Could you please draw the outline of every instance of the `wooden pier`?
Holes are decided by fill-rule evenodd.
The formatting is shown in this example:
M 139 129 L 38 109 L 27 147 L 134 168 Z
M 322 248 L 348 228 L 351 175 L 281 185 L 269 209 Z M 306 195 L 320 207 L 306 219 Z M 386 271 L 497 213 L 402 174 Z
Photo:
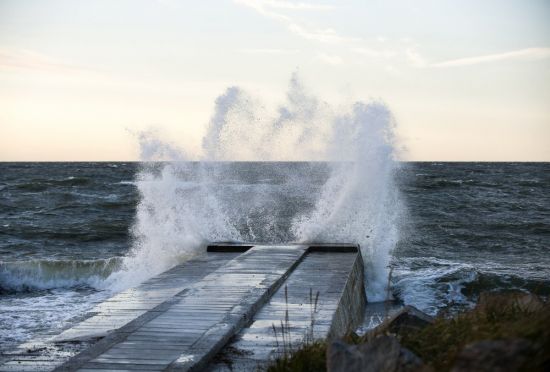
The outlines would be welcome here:
M 361 323 L 366 301 L 363 277 L 363 264 L 358 246 L 346 244 L 298 245 L 252 245 L 223 243 L 210 245 L 205 253 L 147 281 L 136 287 L 122 292 L 94 308 L 87 319 L 55 336 L 27 343 L 4 355 L 0 371 L 189 371 L 255 370 L 282 353 L 313 339 L 341 336 Z

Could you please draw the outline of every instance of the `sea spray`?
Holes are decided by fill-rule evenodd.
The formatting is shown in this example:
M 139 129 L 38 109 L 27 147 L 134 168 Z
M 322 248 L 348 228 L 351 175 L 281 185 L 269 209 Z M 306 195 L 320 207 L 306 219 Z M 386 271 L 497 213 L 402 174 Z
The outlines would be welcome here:
M 399 222 L 403 202 L 394 183 L 396 168 L 393 131 L 395 123 L 388 109 L 381 103 L 355 103 L 347 110 L 337 109 L 308 93 L 294 73 L 291 79 L 285 103 L 272 112 L 239 87 L 230 87 L 218 99 L 203 142 L 203 153 L 197 162 L 192 162 L 186 151 L 163 141 L 151 133 L 141 134 L 140 139 L 144 164 L 136 182 L 141 197 L 133 228 L 134 246 L 124 263 L 124 269 L 109 278 L 115 287 L 125 287 L 158 273 L 199 252 L 207 241 L 248 241 L 270 243 L 299 242 L 344 242 L 360 244 L 367 268 L 367 289 L 370 300 L 384 300 L 390 255 L 399 237 Z
M 133 247 L 123 261 L 122 270 L 112 275 L 109 279 L 112 289 L 122 289 L 140 282 L 192 257 L 206 241 L 229 239 L 232 235 L 232 226 L 225 221 L 225 214 L 219 208 L 219 202 L 208 184 L 201 180 L 208 179 L 198 163 L 174 161 L 166 163 L 152 163 L 144 164 L 137 177 L 136 184 L 139 191 L 141 200 L 137 207 L 135 222 L 131 230 L 133 238 Z

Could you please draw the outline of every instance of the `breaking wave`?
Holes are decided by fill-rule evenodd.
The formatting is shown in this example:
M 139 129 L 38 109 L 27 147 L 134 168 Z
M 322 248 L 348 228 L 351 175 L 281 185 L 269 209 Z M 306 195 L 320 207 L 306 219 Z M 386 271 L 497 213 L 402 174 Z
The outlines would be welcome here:
M 215 101 L 215 109 L 202 144 L 203 152 L 198 161 L 184 148 L 180 148 L 151 133 L 144 133 L 139 136 L 143 166 L 135 181 L 141 197 L 132 231 L 134 242 L 131 252 L 123 261 L 121 270 L 112 274 L 107 281 L 115 288 L 132 285 L 164 270 L 199 252 L 207 241 L 292 242 L 343 242 L 360 244 L 367 269 L 367 293 L 371 301 L 386 299 L 390 254 L 399 239 L 399 222 L 404 209 L 402 200 L 394 181 L 397 168 L 394 132 L 395 122 L 388 108 L 381 102 L 355 102 L 343 108 L 333 106 L 308 93 L 296 75 L 292 75 L 285 103 L 273 110 L 238 87 L 230 87 Z
M 56 288 L 89 287 L 100 289 L 105 288 L 105 280 L 114 272 L 120 269 L 121 265 L 121 259 L 117 257 L 107 259 L 85 260 L 49 260 L 41 259 L 11 262 L 0 262 L 0 293 L 6 293 L 37 290 L 43 290 Z

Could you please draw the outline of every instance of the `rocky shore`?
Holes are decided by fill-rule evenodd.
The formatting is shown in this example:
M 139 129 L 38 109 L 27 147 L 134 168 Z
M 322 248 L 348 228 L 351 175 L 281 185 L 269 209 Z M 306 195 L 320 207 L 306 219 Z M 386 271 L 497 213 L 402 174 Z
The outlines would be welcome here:
M 410 306 L 405 307 L 363 336 L 352 333 L 341 339 L 315 342 L 285 355 L 277 360 L 269 367 L 268 371 L 318 371 L 341 372 L 366 371 L 379 372 L 446 371 L 458 372 L 475 371 L 550 371 L 550 305 L 534 294 L 519 292 L 482 292 L 475 308 L 453 316 L 440 315 L 434 318 Z

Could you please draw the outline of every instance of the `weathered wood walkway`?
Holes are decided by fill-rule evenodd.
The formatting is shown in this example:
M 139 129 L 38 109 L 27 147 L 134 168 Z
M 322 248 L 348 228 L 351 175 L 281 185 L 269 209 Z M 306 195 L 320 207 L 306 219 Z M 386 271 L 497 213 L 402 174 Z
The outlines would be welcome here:
M 219 244 L 210 246 L 206 254 L 176 267 L 132 289 L 122 292 L 96 307 L 89 318 L 47 341 L 58 349 L 56 353 L 12 353 L 1 367 L 0 371 L 31 371 L 46 370 L 69 371 L 151 371 L 224 370 L 231 367 L 235 370 L 253 370 L 264 364 L 286 348 L 295 347 L 309 339 L 338 336 L 360 323 L 365 304 L 362 261 L 358 247 L 351 245 L 294 245 L 276 246 Z M 85 346 L 70 350 L 63 354 L 63 345 L 81 344 Z

